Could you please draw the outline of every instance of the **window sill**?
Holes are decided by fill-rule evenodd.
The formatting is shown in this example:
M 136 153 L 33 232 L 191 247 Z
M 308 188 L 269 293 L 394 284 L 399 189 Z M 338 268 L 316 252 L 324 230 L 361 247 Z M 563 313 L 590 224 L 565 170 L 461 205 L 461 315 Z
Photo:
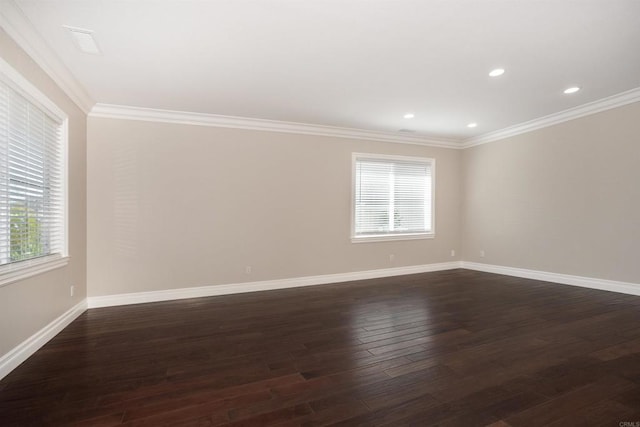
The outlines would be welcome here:
M 431 239 L 435 237 L 435 233 L 417 233 L 413 234 L 400 234 L 378 235 L 363 236 L 351 237 L 351 243 L 363 243 L 373 242 L 394 241 L 411 240 L 424 239 Z
M 0 287 L 37 275 L 59 268 L 66 266 L 69 260 L 68 256 L 53 255 L 51 256 L 10 264 L 0 267 Z

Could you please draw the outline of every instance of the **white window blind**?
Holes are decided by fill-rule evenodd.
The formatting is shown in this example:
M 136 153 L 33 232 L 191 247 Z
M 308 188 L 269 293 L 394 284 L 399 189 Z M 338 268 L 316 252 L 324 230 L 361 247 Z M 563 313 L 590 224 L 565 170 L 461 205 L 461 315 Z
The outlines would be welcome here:
M 353 238 L 396 236 L 425 235 L 433 233 L 432 193 L 433 189 L 433 160 L 429 159 L 388 156 L 354 155 L 354 203 Z
M 55 255 L 63 255 L 65 250 L 64 219 L 62 120 L 48 113 L 5 82 L 0 80 L 0 266 Z

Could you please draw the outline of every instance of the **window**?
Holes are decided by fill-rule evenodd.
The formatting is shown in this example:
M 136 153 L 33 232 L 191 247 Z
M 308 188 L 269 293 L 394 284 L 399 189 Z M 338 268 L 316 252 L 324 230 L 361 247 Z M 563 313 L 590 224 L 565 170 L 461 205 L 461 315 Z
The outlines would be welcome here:
M 66 117 L 59 109 L 2 60 L 0 64 L 0 284 L 19 279 L 59 265 L 62 258 L 66 256 L 66 203 L 65 199 L 66 171 Z
M 435 160 L 424 158 L 362 154 L 353 153 L 353 181 L 352 242 L 361 241 L 424 238 L 433 237 L 433 188 Z

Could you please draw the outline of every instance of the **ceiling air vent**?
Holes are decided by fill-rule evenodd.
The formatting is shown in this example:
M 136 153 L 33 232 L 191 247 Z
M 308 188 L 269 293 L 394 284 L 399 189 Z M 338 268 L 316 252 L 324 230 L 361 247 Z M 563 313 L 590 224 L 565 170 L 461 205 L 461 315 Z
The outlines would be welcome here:
M 62 26 L 69 31 L 73 38 L 77 46 L 82 52 L 90 54 L 98 55 L 101 53 L 95 40 L 93 36 L 93 31 L 85 29 L 75 27 L 67 26 Z

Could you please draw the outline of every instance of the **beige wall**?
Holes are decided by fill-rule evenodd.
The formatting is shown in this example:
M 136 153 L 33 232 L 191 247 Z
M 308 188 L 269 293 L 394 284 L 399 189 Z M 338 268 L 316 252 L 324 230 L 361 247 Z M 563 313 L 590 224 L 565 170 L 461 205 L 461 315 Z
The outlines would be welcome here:
M 82 300 L 86 297 L 86 116 L 38 66 L 0 29 L 0 56 L 27 79 L 66 113 L 69 117 L 69 242 L 70 263 L 65 267 L 58 269 L 0 287 L 0 357 L 25 340 Z M 75 285 L 75 296 L 70 298 L 69 285 Z
M 640 283 L 640 143 L 640 103 L 627 106 L 462 151 L 349 139 L 122 120 L 90 118 L 87 127 L 86 117 L 38 66 L 0 29 L 0 53 L 6 60 L 70 116 L 69 176 L 70 264 L 64 268 L 0 287 L 0 356 L 8 351 L 89 295 L 96 296 L 348 272 L 464 260 L 500 265 Z M 350 240 L 351 152 L 425 156 L 437 159 L 435 239 L 351 244 Z M 462 257 L 450 257 L 450 250 L 463 251 Z M 76 297 L 68 296 L 71 283 L 76 286 Z
M 463 212 L 464 260 L 506 266 L 606 279 L 640 283 L 640 103 L 629 105 L 463 151 Z M 485 258 L 480 257 L 480 250 L 485 250 Z
M 89 295 L 94 296 L 328 274 L 453 261 L 449 250 L 459 250 L 460 151 L 456 150 L 326 137 L 89 117 L 88 127 L 88 271 Z M 435 239 L 352 244 L 350 240 L 351 178 L 351 152 L 365 152 L 433 157 L 437 160 L 436 203 L 436 235 Z M 252 274 L 246 274 L 245 266 L 252 266 Z M 395 261 L 390 263 L 389 254 L 395 254 Z

